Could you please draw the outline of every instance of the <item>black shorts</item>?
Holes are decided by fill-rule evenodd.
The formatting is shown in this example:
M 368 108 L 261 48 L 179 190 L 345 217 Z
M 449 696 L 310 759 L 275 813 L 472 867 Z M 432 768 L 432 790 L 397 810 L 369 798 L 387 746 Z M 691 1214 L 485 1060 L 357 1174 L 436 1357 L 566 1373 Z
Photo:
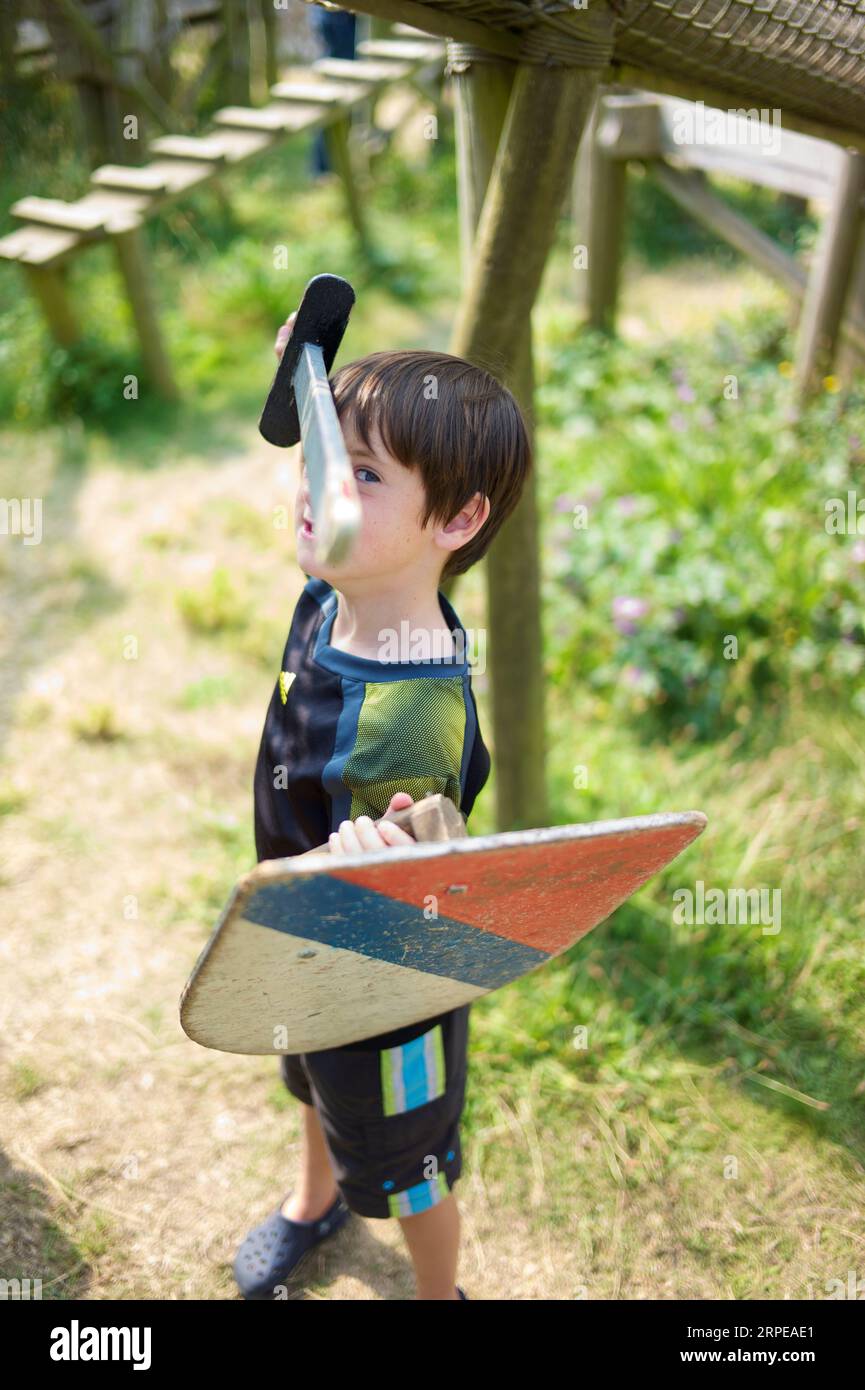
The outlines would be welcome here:
M 463 1106 L 467 1071 L 468 1004 L 439 1017 L 421 1035 L 399 1046 L 380 1048 L 372 1038 L 368 1048 L 364 1044 L 280 1057 L 280 1068 L 287 1088 L 297 1099 L 316 1108 L 340 1191 L 352 1212 L 371 1218 L 401 1217 L 424 1211 L 445 1198 L 462 1171 L 459 1122 Z

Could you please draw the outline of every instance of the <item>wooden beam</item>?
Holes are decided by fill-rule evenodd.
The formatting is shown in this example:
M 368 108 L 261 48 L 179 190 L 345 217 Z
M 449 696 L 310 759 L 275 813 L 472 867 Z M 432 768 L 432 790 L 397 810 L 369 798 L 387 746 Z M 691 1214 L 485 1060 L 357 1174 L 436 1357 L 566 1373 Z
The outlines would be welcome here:
M 735 247 L 761 271 L 784 286 L 798 304 L 804 299 L 808 282 L 807 272 L 793 256 L 730 207 L 708 185 L 704 175 L 696 171 L 681 171 L 660 160 L 647 162 L 647 170 L 679 205 L 719 237 Z M 840 329 L 843 339 L 857 352 L 865 353 L 865 305 L 861 310 L 852 303 Z
M 603 94 L 599 102 L 595 123 L 596 140 L 608 157 L 620 159 L 656 157 L 663 153 L 662 109 L 658 98 L 641 94 L 612 94 Z
M 708 185 L 704 174 L 698 171 L 677 169 L 663 160 L 653 160 L 646 163 L 647 172 L 680 206 L 720 238 L 734 247 L 763 272 L 800 297 L 804 294 L 807 278 L 805 271 L 789 253 L 732 208 Z
M 832 196 L 844 158 L 844 151 L 836 144 L 806 136 L 782 126 L 772 128 L 776 149 L 754 144 L 755 123 L 734 114 L 736 108 L 724 109 L 725 127 L 734 143 L 717 144 L 708 139 L 682 140 L 686 118 L 693 120 L 695 137 L 703 124 L 705 136 L 711 128 L 710 121 L 718 115 L 715 108 L 688 110 L 693 105 L 660 94 L 655 99 L 659 114 L 659 156 L 673 158 L 682 165 L 737 178 L 762 186 L 807 198 Z M 764 122 L 761 131 L 766 134 L 767 128 Z
M 677 78 L 659 71 L 648 64 L 644 67 L 614 60 L 605 71 L 602 78 L 604 84 L 620 85 L 650 92 L 682 97 L 689 101 L 702 101 L 708 106 L 724 110 L 734 109 L 731 104 L 739 99 L 722 87 L 685 78 Z M 783 109 L 784 123 L 790 130 L 845 146 L 852 146 L 865 152 L 865 132 L 846 127 L 842 122 L 830 123 L 799 116 L 786 105 Z

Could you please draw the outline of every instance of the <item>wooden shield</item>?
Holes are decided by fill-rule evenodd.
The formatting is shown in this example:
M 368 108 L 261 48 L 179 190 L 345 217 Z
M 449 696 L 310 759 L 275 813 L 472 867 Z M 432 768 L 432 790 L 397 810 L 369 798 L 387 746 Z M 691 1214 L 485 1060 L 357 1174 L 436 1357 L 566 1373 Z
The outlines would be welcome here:
M 409 1025 L 471 1001 L 518 978 L 570 948 L 675 857 L 704 830 L 707 818 L 697 811 L 522 831 L 396 848 L 335 859 L 326 853 L 262 862 L 239 881 L 183 992 L 180 1024 L 191 1039 L 214 1050 L 250 1054 L 313 1052 L 343 1045 Z

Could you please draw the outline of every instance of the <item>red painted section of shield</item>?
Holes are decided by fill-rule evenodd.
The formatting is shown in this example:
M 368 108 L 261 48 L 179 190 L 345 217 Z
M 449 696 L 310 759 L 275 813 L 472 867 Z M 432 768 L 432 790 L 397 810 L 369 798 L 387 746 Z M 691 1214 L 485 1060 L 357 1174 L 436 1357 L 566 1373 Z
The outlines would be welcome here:
M 678 825 L 603 836 L 567 839 L 552 843 L 531 843 L 458 854 L 444 858 L 374 865 L 340 871 L 339 878 L 397 900 L 422 906 L 435 894 L 438 914 L 555 955 L 569 947 L 605 918 L 687 846 L 702 830 L 701 824 Z M 465 891 L 449 891 L 451 885 L 465 885 Z

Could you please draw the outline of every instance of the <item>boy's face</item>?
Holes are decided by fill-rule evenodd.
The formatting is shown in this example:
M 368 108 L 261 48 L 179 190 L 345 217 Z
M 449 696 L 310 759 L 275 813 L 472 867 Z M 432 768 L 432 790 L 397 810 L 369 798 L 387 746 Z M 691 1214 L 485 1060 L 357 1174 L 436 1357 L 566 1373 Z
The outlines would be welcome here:
M 370 432 L 371 452 L 355 432 L 350 418 L 340 422 L 362 507 L 361 529 L 349 558 L 338 565 L 324 565 L 315 560 L 311 500 L 306 472 L 301 452 L 302 473 L 295 506 L 297 561 L 305 573 L 343 588 L 346 581 L 407 579 L 416 575 L 438 579 L 450 552 L 436 543 L 435 536 L 441 525 L 432 519 L 425 530 L 419 525 L 426 499 L 420 470 L 408 468 L 386 451 L 377 428 Z

